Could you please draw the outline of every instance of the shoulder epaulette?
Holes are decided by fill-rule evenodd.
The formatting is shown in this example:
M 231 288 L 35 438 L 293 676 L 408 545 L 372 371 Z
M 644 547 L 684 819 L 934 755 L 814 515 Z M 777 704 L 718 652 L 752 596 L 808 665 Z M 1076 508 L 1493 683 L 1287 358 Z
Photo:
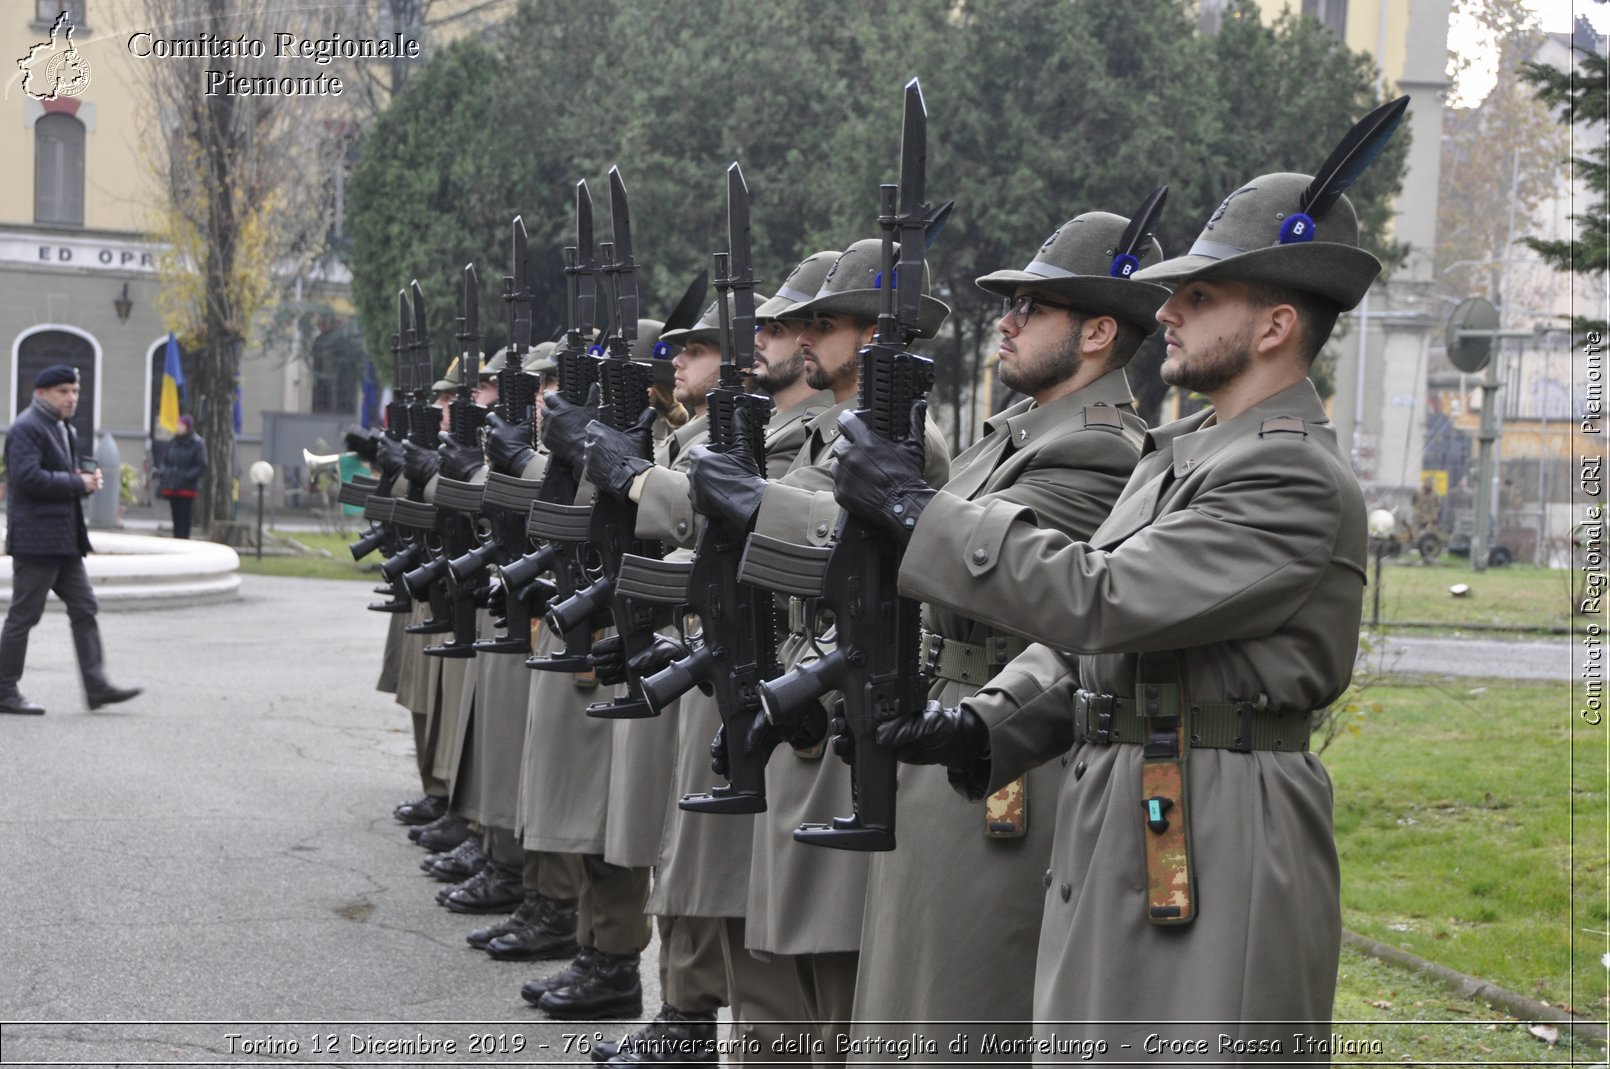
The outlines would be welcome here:
M 1287 416 L 1265 418 L 1260 425 L 1259 436 L 1261 438 L 1269 434 L 1293 434 L 1306 438 L 1307 434 L 1305 421 L 1297 417 Z
M 1097 403 L 1083 407 L 1084 429 L 1097 428 L 1121 432 L 1125 427 L 1118 409 L 1106 403 Z

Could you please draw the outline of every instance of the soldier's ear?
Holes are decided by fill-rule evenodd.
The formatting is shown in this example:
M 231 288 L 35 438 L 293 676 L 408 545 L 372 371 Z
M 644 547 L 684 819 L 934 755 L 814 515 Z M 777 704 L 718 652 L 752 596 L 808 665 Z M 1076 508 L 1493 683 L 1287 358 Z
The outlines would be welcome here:
M 1116 319 L 1111 316 L 1091 316 L 1086 319 L 1081 328 L 1080 351 L 1082 355 L 1094 355 L 1110 348 L 1117 340 L 1119 328 Z
M 1285 303 L 1277 303 L 1265 308 L 1257 309 L 1253 341 L 1254 350 L 1261 354 L 1270 354 L 1288 349 L 1300 352 L 1303 332 L 1301 315 L 1295 306 Z

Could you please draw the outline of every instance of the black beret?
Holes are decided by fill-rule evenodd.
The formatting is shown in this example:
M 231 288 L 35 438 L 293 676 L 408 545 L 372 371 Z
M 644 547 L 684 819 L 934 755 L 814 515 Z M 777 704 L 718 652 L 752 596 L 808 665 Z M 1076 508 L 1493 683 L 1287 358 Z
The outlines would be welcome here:
M 39 372 L 35 379 L 34 384 L 34 389 L 46 389 L 62 384 L 79 382 L 79 374 L 76 368 L 66 365 L 59 364 L 47 367 Z

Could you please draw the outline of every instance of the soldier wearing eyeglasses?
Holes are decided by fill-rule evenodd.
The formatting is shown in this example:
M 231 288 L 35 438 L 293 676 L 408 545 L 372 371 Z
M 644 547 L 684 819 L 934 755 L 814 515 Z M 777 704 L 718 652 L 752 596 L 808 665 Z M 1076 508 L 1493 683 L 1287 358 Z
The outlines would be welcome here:
M 980 806 L 952 791 L 942 767 L 911 765 L 900 769 L 898 849 L 871 857 L 854 1016 L 861 1028 L 896 1038 L 911 1032 L 905 1021 L 961 1022 L 953 1030 L 970 1036 L 965 1050 L 926 1055 L 923 1060 L 980 1058 L 984 1032 L 1006 1039 L 1029 1040 L 1033 1010 L 1030 985 L 1012 980 L 1032 975 L 1062 769 L 1055 762 L 1011 781 Z M 977 280 L 980 287 L 1003 297 L 997 367 L 1002 384 L 1027 396 L 987 421 L 982 438 L 956 458 L 942 493 L 973 501 L 1000 501 L 1031 510 L 1039 526 L 1087 539 L 1107 515 L 1138 460 L 1146 424 L 1135 414 L 1124 367 L 1156 324 L 1154 314 L 1168 290 L 1111 273 L 1115 249 L 1131 221 L 1115 214 L 1091 211 L 1067 222 L 1050 235 L 1023 271 L 996 271 Z M 976 693 L 1028 644 L 1022 638 L 940 605 L 926 606 L 923 657 L 935 679 L 930 696 L 949 707 Z M 1148 239 L 1138 264 L 1161 261 L 1161 248 Z

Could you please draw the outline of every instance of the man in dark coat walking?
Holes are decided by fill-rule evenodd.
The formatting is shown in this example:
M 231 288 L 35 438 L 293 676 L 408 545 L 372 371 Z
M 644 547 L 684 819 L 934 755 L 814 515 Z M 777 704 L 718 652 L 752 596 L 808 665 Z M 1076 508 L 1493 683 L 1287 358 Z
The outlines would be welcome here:
M 90 550 L 81 499 L 103 486 L 100 471 L 78 471 L 76 437 L 70 421 L 78 405 L 79 379 L 76 368 L 53 364 L 36 377 L 33 403 L 15 419 L 3 447 L 9 483 L 6 548 L 13 562 L 12 603 L 0 635 L 0 713 L 41 715 L 45 710 L 24 698 L 17 687 L 24 668 L 29 633 L 42 615 L 48 593 L 54 590 L 67 607 L 76 653 L 89 704 L 92 709 L 134 698 L 141 689 L 116 687 L 106 679 L 96 616 L 98 606 L 82 559 Z

